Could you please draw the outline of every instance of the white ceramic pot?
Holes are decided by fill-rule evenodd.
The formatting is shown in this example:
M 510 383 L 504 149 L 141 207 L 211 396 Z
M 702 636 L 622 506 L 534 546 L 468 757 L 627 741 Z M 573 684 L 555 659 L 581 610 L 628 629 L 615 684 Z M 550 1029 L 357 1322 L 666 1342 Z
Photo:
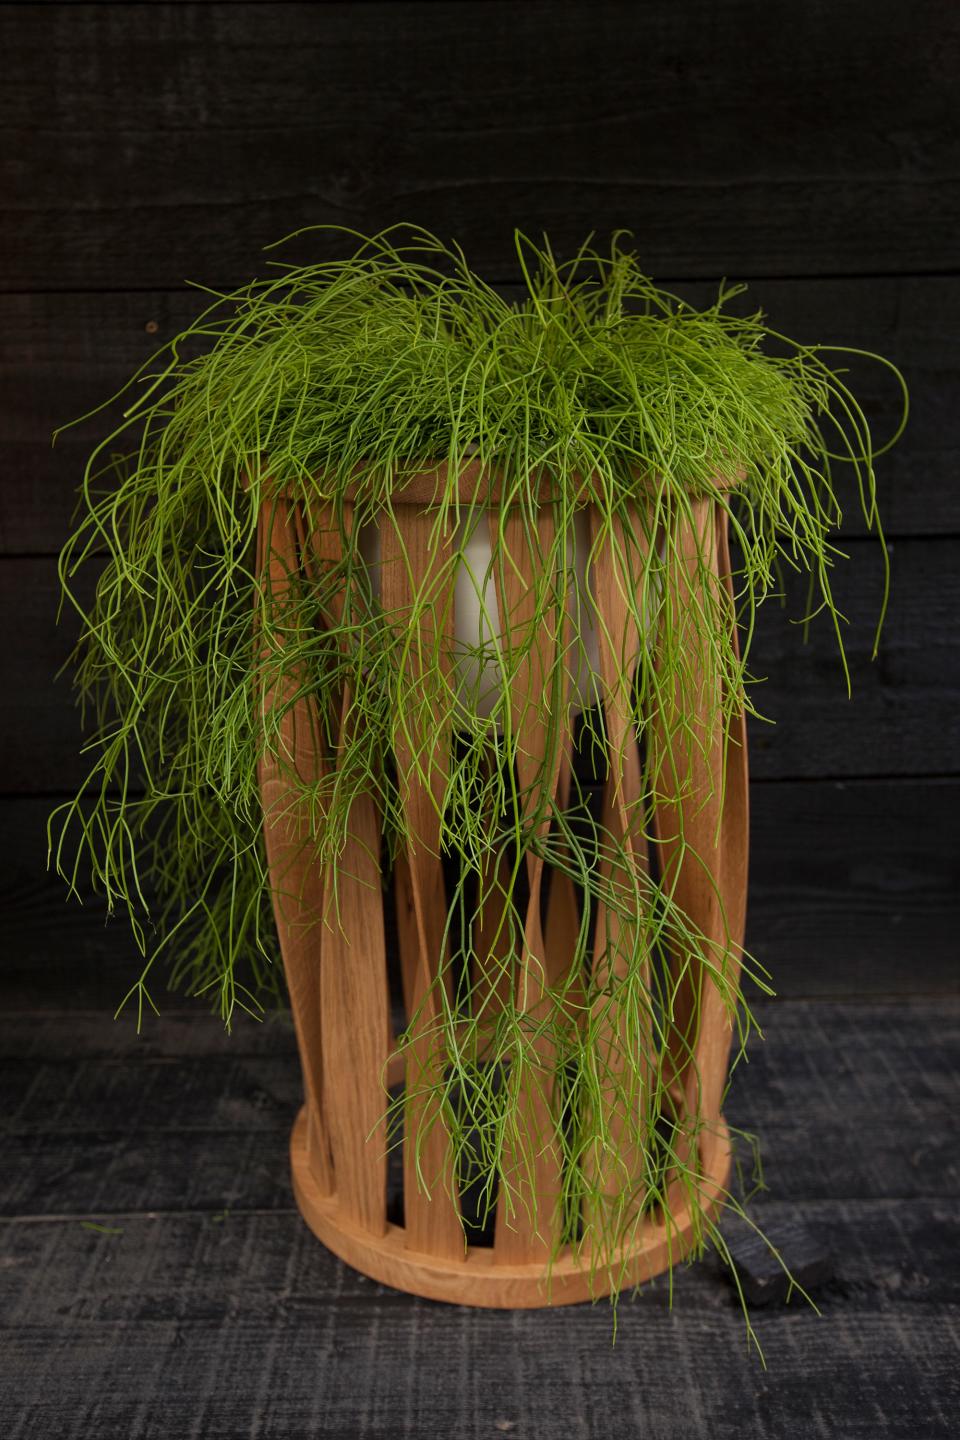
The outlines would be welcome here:
M 456 657 L 455 678 L 460 704 L 485 719 L 489 717 L 502 692 L 501 665 L 499 641 L 501 630 L 488 519 L 489 512 L 486 506 L 462 505 L 455 543 L 460 556 L 456 571 L 454 600 Z M 568 544 L 568 561 L 575 593 L 571 597 L 571 612 L 581 639 L 568 656 L 575 708 L 580 710 L 600 698 L 594 682 L 600 665 L 594 607 L 589 588 L 588 559 L 591 546 L 587 510 L 576 510 Z M 358 546 L 367 566 L 374 598 L 380 598 L 380 522 L 375 519 L 360 527 Z

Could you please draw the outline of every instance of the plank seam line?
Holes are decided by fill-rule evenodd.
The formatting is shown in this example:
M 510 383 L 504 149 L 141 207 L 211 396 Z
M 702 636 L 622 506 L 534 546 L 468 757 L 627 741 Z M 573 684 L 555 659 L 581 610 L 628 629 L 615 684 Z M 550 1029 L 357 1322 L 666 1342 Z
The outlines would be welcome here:
M 724 280 L 746 279 L 752 287 L 768 282 L 813 283 L 831 281 L 859 281 L 929 279 L 960 279 L 960 268 L 939 268 L 899 270 L 895 269 L 758 273 L 739 271 L 674 275 L 658 272 L 655 278 L 659 284 L 719 284 Z M 20 297 L 65 296 L 183 295 L 194 293 L 196 287 L 190 284 L 168 285 L 81 287 L 0 287 L 0 296 Z M 523 289 L 522 282 L 515 277 L 494 277 L 487 282 L 495 287 Z M 237 288 L 249 282 L 249 276 L 244 281 L 209 280 L 197 283 L 228 291 L 233 283 Z M 115 0 L 100 0 L 104 8 L 115 8 Z M 145 4 L 151 4 L 154 0 L 141 0 Z M 0 8 L 8 8 L 1 0 Z

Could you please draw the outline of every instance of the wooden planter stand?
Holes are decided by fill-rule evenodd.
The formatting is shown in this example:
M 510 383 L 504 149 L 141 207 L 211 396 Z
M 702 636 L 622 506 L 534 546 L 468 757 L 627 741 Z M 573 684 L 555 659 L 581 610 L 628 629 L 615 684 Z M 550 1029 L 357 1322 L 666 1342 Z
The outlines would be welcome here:
M 539 1233 L 533 1233 L 521 1206 L 508 1215 L 501 1195 L 492 1246 L 466 1245 L 455 1183 L 450 1183 L 442 1121 L 427 1130 L 421 1157 L 423 1175 L 448 1177 L 425 1194 L 417 1179 L 409 1138 L 429 1102 L 414 1097 L 404 1111 L 403 1225 L 388 1223 L 385 1084 L 404 1080 L 391 1026 L 384 904 L 394 904 L 406 1015 L 433 1019 L 447 905 L 439 849 L 438 796 L 442 796 L 450 734 L 408 733 L 394 756 L 412 843 L 395 865 L 393 899 L 382 885 L 380 825 L 372 794 L 354 800 L 337 882 L 338 923 L 330 904 L 329 877 L 312 859 L 304 839 L 310 822 L 291 801 L 290 771 L 265 758 L 259 773 L 274 908 L 303 1070 L 305 1102 L 292 1131 L 291 1158 L 295 1197 L 306 1222 L 329 1249 L 374 1279 L 432 1299 L 496 1307 L 532 1307 L 585 1300 L 609 1289 L 610 1267 L 594 1268 L 568 1245 L 555 1260 L 545 1283 L 555 1199 L 562 1183 L 556 1154 L 546 1145 L 537 1162 Z M 697 737 L 686 782 L 671 801 L 669 776 L 656 777 L 660 800 L 654 820 L 660 874 L 671 878 L 675 899 L 709 942 L 727 952 L 730 974 L 736 974 L 745 918 L 748 816 L 745 731 L 741 709 L 731 727 Z M 676 1003 L 699 1017 L 690 1052 L 673 1057 L 674 1091 L 686 1117 L 689 1152 L 700 1174 L 700 1206 L 712 1213 L 730 1172 L 730 1146 L 721 1111 L 731 1036 L 731 1021 L 709 972 L 695 960 Z M 638 653 L 618 578 L 615 547 L 609 546 L 592 566 L 591 586 L 600 620 L 599 672 L 610 758 L 603 817 L 636 865 L 647 864 L 644 836 L 631 833 L 631 808 L 642 792 L 641 755 L 617 667 L 617 654 Z M 387 611 L 401 614 L 441 560 L 434 531 L 440 471 L 415 478 L 392 503 L 397 527 L 382 527 L 382 600 Z M 555 870 L 541 922 L 544 861 L 528 856 L 529 901 L 523 951 L 543 961 L 536 974 L 518 958 L 518 1003 L 534 1008 L 569 965 L 578 922 L 576 896 L 568 876 Z M 307 531 L 299 505 L 282 498 L 264 502 L 259 525 L 258 565 L 274 591 L 280 591 L 294 571 L 310 575 L 339 558 L 336 527 Z M 563 807 L 570 792 L 570 744 L 545 778 L 543 726 L 529 696 L 541 697 L 554 637 L 545 632 L 541 654 L 535 650 L 514 680 L 511 697 L 521 793 L 538 780 Z M 618 1284 L 636 1284 L 669 1267 L 695 1244 L 696 1217 L 679 1201 L 669 1224 L 655 1211 L 639 1227 L 618 1271 Z M 681 597 L 705 569 L 731 593 L 725 514 L 710 496 L 694 502 L 673 584 Z M 313 698 L 294 670 L 275 683 L 289 689 L 280 741 L 304 780 L 321 779 L 339 760 L 320 745 Z M 522 625 L 535 561 L 519 523 L 506 531 L 512 562 L 497 583 L 501 630 Z M 476 504 L 479 472 L 469 465 L 460 478 L 461 496 Z M 540 543 L 549 544 L 555 519 L 549 502 L 539 516 Z M 722 681 L 704 670 L 697 680 L 708 702 Z M 430 753 L 430 794 L 411 761 Z M 419 619 L 425 641 L 437 638 L 426 629 L 445 608 L 438 605 Z M 411 1053 L 426 1068 L 436 1063 L 414 1035 Z M 598 926 L 620 923 L 600 907 Z M 341 724 L 351 724 L 346 694 Z M 496 501 L 495 481 L 485 495 Z

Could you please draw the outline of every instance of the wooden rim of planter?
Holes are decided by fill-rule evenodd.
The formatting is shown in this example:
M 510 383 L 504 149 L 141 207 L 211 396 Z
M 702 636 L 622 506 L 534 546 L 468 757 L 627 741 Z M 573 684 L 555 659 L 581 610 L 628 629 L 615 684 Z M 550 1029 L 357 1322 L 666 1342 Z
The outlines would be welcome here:
M 361 1227 L 338 1207 L 336 1194 L 325 1196 L 310 1166 L 306 1107 L 299 1112 L 291 1134 L 290 1152 L 294 1194 L 301 1215 L 313 1233 L 339 1258 L 375 1281 L 436 1301 L 492 1308 L 517 1309 L 553 1307 L 597 1299 L 609 1294 L 614 1282 L 620 1290 L 639 1285 L 670 1268 L 695 1250 L 698 1239 L 688 1205 L 679 1207 L 669 1227 L 654 1214 L 644 1220 L 635 1243 L 598 1264 L 591 1275 L 589 1262 L 566 1247 L 555 1261 L 547 1279 L 543 1260 L 525 1264 L 504 1263 L 491 1247 L 466 1246 L 462 1261 L 409 1249 L 404 1228 L 389 1223 L 379 1237 Z M 728 1126 L 721 1120 L 719 1130 L 701 1137 L 702 1207 L 699 1218 L 716 1215 L 731 1169 L 731 1148 Z
M 391 500 L 397 503 L 431 505 L 438 504 L 449 486 L 450 468 L 449 462 L 443 462 L 434 469 L 421 471 L 404 480 L 391 491 Z M 497 504 L 502 498 L 502 475 L 499 470 L 483 466 L 480 461 L 475 460 L 467 463 L 459 472 L 457 486 L 458 499 L 461 503 L 484 504 Z M 705 489 L 718 493 L 729 491 L 745 478 L 745 471 L 741 471 L 729 478 L 718 474 Z M 549 481 L 540 498 L 545 502 L 559 497 L 559 492 L 550 489 Z M 361 492 L 361 486 L 349 486 L 345 492 L 345 499 L 355 499 Z M 579 472 L 574 472 L 571 478 L 577 485 L 583 482 Z M 362 467 L 358 467 L 358 473 L 362 473 Z
M 448 489 L 451 466 L 445 461 L 432 468 L 418 471 L 398 480 L 390 492 L 391 503 L 432 506 L 439 504 Z M 502 472 L 494 467 L 485 466 L 478 460 L 468 460 L 458 472 L 457 497 L 461 504 L 484 505 L 499 504 L 503 493 Z M 700 496 L 713 495 L 719 496 L 730 492 L 746 480 L 746 471 L 742 466 L 728 475 L 719 472 L 694 493 Z M 360 481 L 367 468 L 362 463 L 354 466 L 355 481 L 344 488 L 343 499 L 352 502 L 363 496 L 366 487 Z M 559 491 L 550 489 L 548 483 L 539 497 L 545 503 L 559 498 Z M 323 490 L 323 476 L 316 476 L 320 500 L 333 498 Z M 571 478 L 575 484 L 583 483 L 581 472 L 573 472 Z M 263 473 L 269 475 L 269 467 L 265 464 Z

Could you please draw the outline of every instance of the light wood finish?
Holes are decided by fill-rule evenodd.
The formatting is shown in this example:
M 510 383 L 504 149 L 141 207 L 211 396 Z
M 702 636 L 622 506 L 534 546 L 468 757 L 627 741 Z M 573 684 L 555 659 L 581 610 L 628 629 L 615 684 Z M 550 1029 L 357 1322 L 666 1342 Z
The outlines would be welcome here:
M 654 817 L 663 881 L 682 911 L 700 928 L 714 965 L 725 965 L 731 983 L 737 983 L 744 927 L 747 867 L 746 737 L 742 706 L 725 733 L 722 727 L 723 678 L 698 640 L 690 607 L 708 603 L 725 605 L 736 644 L 724 511 L 707 501 L 694 501 L 690 518 L 678 521 L 678 560 L 667 577 L 676 632 L 670 644 L 679 646 L 689 662 L 651 726 Z M 678 1117 L 700 1144 L 701 1159 L 716 1141 L 733 1028 L 716 983 L 695 955 L 676 955 L 673 966 L 679 981 L 675 1009 L 674 1042 L 667 1060 L 669 1081 L 678 1101 Z
M 405 1015 L 409 1020 L 417 1011 L 417 974 L 421 950 L 420 934 L 418 930 L 409 860 L 405 850 L 401 848 L 395 857 L 393 873 L 394 905 L 397 929 L 397 944 L 399 955 L 401 983 Z
M 321 1009 L 326 1110 L 338 1203 L 344 1213 L 375 1235 L 384 1233 L 386 1222 L 387 1140 L 384 1077 L 390 1051 L 389 996 L 381 890 L 379 819 L 371 795 L 362 792 L 353 798 L 335 885 L 330 864 L 325 867 L 325 903 L 324 964 L 321 974 Z M 345 693 L 337 758 L 341 756 L 351 722 L 350 695 Z
M 551 1038 L 536 1038 L 533 1082 L 517 1097 L 525 1142 L 506 1150 L 493 1247 L 465 1246 L 445 1126 L 429 1093 L 445 1062 L 435 1031 L 447 965 L 443 936 L 447 908 L 440 854 L 440 814 L 452 743 L 441 717 L 408 702 L 436 645 L 444 665 L 454 633 L 452 543 L 434 501 L 444 467 L 414 480 L 382 526 L 382 604 L 408 638 L 412 604 L 427 596 L 398 669 L 399 706 L 394 758 L 411 841 L 396 858 L 395 889 L 405 1006 L 413 1024 L 410 1078 L 391 1046 L 380 858 L 380 819 L 371 793 L 354 797 L 336 881 L 312 859 L 320 813 L 292 803 L 296 783 L 332 776 L 357 723 L 348 689 L 336 697 L 334 714 L 319 716 L 304 675 L 278 666 L 265 671 L 264 707 L 285 706 L 277 755 L 260 764 L 266 843 L 278 927 L 304 1072 L 305 1105 L 295 1127 L 291 1151 L 296 1198 L 308 1223 L 333 1251 L 375 1278 L 432 1298 L 482 1305 L 521 1307 L 568 1303 L 606 1293 L 613 1280 L 632 1285 L 664 1269 L 693 1247 L 695 1227 L 682 1186 L 672 1187 L 670 1228 L 660 1212 L 619 1217 L 632 1237 L 624 1251 L 556 1250 L 564 1178 L 554 1110 L 555 1057 Z M 600 683 L 610 755 L 603 821 L 626 857 L 600 856 L 607 869 L 626 863 L 641 883 L 647 868 L 644 786 L 655 795 L 653 825 L 661 871 L 681 907 L 711 940 L 733 979 L 743 939 L 747 835 L 746 754 L 742 707 L 725 733 L 705 722 L 718 714 L 721 679 L 698 651 L 689 607 L 706 602 L 726 607 L 735 644 L 725 512 L 705 496 L 680 531 L 680 561 L 670 567 L 666 593 L 689 664 L 649 725 L 648 777 L 642 774 L 628 678 L 644 643 L 628 602 L 648 545 L 639 510 L 605 534 L 591 516 L 596 561 L 590 578 L 600 619 Z M 532 531 L 513 510 L 490 517 L 503 652 L 510 676 L 509 723 L 517 742 L 517 778 L 525 826 L 534 826 L 541 846 L 570 797 L 572 735 L 551 728 L 569 678 L 553 667 L 570 622 L 561 596 L 537 629 L 534 649 L 513 647 L 530 622 L 535 584 L 554 542 L 554 507 L 544 499 Z M 500 898 L 510 878 L 507 856 L 492 857 L 476 927 L 475 1006 L 485 995 L 491 1019 L 510 994 L 533 1028 L 550 1007 L 549 991 L 568 979 L 580 916 L 573 884 L 555 868 L 541 925 L 545 859 L 527 853 L 529 902 L 514 956 Z M 687 1039 L 655 1057 L 652 1031 L 642 1035 L 639 1084 L 624 1102 L 642 1114 L 655 1063 L 660 1063 L 685 1132 L 684 1161 L 699 1147 L 698 1197 L 711 1215 L 721 1202 L 730 1164 L 728 1135 L 720 1113 L 731 1031 L 716 985 L 695 964 L 680 991 L 677 1017 Z M 257 564 L 275 600 L 338 565 L 353 524 L 352 503 L 312 502 L 310 513 L 281 497 L 263 502 Z M 413 1079 L 405 1110 L 404 1227 L 386 1223 L 386 1086 Z M 634 927 L 602 906 L 598 919 L 594 979 L 620 978 L 645 947 L 642 911 Z M 626 1144 L 624 1115 L 608 1115 L 609 1154 L 585 1159 L 601 1193 L 644 1181 L 645 1157 Z M 597 1044 L 615 1082 L 629 1073 L 616 1008 L 606 1009 Z M 461 498 L 496 500 L 499 493 L 477 466 L 459 477 Z M 327 589 L 328 625 L 342 621 L 347 595 Z M 283 647 L 283 626 L 277 622 L 260 640 L 264 658 Z M 571 1014 L 583 999 L 582 977 L 573 976 Z M 422 1185 L 412 1162 L 417 1134 L 421 1140 Z M 529 1223 L 534 1198 L 539 1225 Z
M 739 982 L 746 924 L 749 854 L 749 797 L 746 720 L 742 703 L 733 712 L 724 736 L 725 776 L 721 814 L 717 884 L 723 899 L 727 933 L 726 948 L 728 972 L 731 982 Z M 722 1104 L 727 1081 L 733 1029 L 731 1016 L 724 1007 L 715 984 L 707 978 L 696 1052 L 696 1069 L 700 1094 L 688 1087 L 688 1107 L 704 1118 L 699 1137 L 701 1157 L 705 1169 L 710 1169 L 711 1155 L 722 1142 Z M 718 573 L 728 598 L 733 648 L 738 657 L 740 652 L 734 606 L 727 515 L 716 506 Z
M 742 701 L 734 710 L 725 736 L 726 756 L 726 780 L 723 799 L 721 853 L 721 892 L 725 899 L 727 923 L 733 948 L 733 959 L 735 965 L 745 940 L 748 885 L 749 834 L 749 784 L 746 716 Z M 716 508 L 718 571 L 727 596 L 733 651 L 740 660 L 740 645 L 736 619 L 729 537 L 729 522 L 725 512 Z M 732 973 L 739 977 L 739 965 Z
M 421 506 L 398 505 L 381 526 L 381 597 L 385 614 L 396 622 L 400 634 L 414 636 L 399 664 L 400 693 L 394 747 L 401 801 L 408 830 L 408 846 L 398 874 L 398 926 L 410 1038 L 407 1054 L 407 1096 L 404 1112 L 404 1195 L 406 1244 L 448 1260 L 464 1256 L 465 1240 L 456 1202 L 449 1139 L 434 1092 L 443 1082 L 444 1055 L 436 1030 L 443 1011 L 440 987 L 448 983 L 449 959 L 443 936 L 447 909 L 440 851 L 441 811 L 448 778 L 451 736 L 443 716 L 422 711 L 420 678 L 436 656 L 449 677 L 453 632 L 453 574 L 450 530 Z M 411 610 L 417 596 L 424 602 L 415 615 Z
M 627 1248 L 612 1255 L 610 1269 L 601 1267 L 591 1276 L 589 1262 L 567 1247 L 547 1273 L 542 1259 L 525 1262 L 508 1261 L 497 1248 L 470 1247 L 464 1260 L 454 1265 L 430 1254 L 410 1251 L 401 1228 L 389 1224 L 383 1234 L 376 1237 L 355 1224 L 320 1190 L 306 1161 L 304 1111 L 300 1112 L 291 1136 L 291 1165 L 295 1198 L 303 1218 L 320 1240 L 344 1261 L 379 1282 L 437 1301 L 494 1308 L 521 1309 L 564 1305 L 595 1299 L 609 1293 L 612 1277 L 617 1277 L 623 1288 L 638 1285 L 669 1268 L 692 1251 L 697 1242 L 697 1231 L 685 1206 L 679 1210 L 669 1227 L 652 1215 Z M 730 1174 L 730 1142 L 724 1126 L 701 1180 L 704 1213 L 713 1217 Z
M 323 1125 L 324 1095 L 319 997 L 322 962 L 323 882 L 313 858 L 311 817 L 307 806 L 292 803 L 297 793 L 291 771 L 306 785 L 320 780 L 324 769 L 315 703 L 304 689 L 306 679 L 299 670 L 281 670 L 279 680 L 269 680 L 261 688 L 260 701 L 265 717 L 281 709 L 278 731 L 259 762 L 258 777 L 264 817 L 264 840 L 285 975 L 302 1064 L 308 1117 L 309 1157 L 318 1185 L 328 1194 L 333 1187 L 332 1169 Z M 298 550 L 289 501 L 282 498 L 262 505 L 257 530 L 257 571 L 271 606 L 281 609 L 291 598 L 299 575 Z M 281 627 L 265 634 L 260 624 L 259 599 L 256 623 L 260 634 L 262 660 L 268 665 L 282 656 L 283 643 Z
M 391 503 L 427 506 L 438 504 L 449 487 L 450 466 L 448 462 L 443 462 L 431 469 L 423 470 L 404 479 L 395 479 L 390 488 Z M 479 460 L 465 459 L 457 474 L 456 492 L 459 501 L 466 504 L 499 505 L 504 498 L 505 492 L 500 471 L 482 465 Z M 716 473 L 708 485 L 718 494 L 731 489 L 745 478 L 745 471 L 741 470 L 732 474 Z M 358 482 L 347 486 L 345 492 L 348 500 L 355 500 L 370 490 L 369 484 L 360 481 L 368 467 L 359 462 L 353 472 Z M 544 506 L 559 498 L 549 471 L 543 471 L 538 499 Z M 569 484 L 576 488 L 582 484 L 584 478 L 577 471 L 569 479 Z M 656 479 L 651 479 L 647 488 L 653 488 Z M 320 476 L 318 482 L 322 489 L 323 480 Z
M 291 507 L 302 569 L 308 581 L 313 582 L 336 566 L 342 555 L 343 545 L 342 533 L 348 535 L 352 532 L 353 508 L 349 502 L 344 504 L 339 521 L 330 502 L 321 501 L 314 506 L 308 520 L 302 501 Z M 325 623 L 332 628 L 340 624 L 344 610 L 345 596 L 342 590 L 336 590 L 329 596 L 328 611 L 323 618 Z M 336 736 L 339 727 L 342 693 L 333 702 L 330 714 L 325 717 L 329 732 Z
M 545 506 L 538 513 L 536 531 L 531 533 L 519 511 L 509 512 L 503 523 L 503 550 L 500 546 L 500 516 L 491 511 L 490 524 L 504 666 L 510 676 L 510 727 L 516 742 L 516 771 L 525 828 L 535 822 L 540 842 L 547 837 L 559 779 L 561 746 L 543 717 L 550 690 L 560 682 L 555 667 L 564 618 L 560 605 L 538 625 L 534 645 L 526 644 L 535 611 L 535 586 L 554 544 L 555 524 L 552 506 Z M 495 1253 L 507 1264 L 547 1258 L 561 1226 L 562 1170 L 553 1099 L 556 1067 L 555 1044 L 547 1031 L 530 1041 L 536 1061 L 519 1076 L 514 1065 L 506 1082 L 517 1089 L 517 1118 L 524 1137 L 518 1145 L 506 1139 L 496 1220 Z M 517 979 L 517 1007 L 533 1029 L 549 1014 L 548 988 L 557 977 L 548 974 L 549 959 L 541 923 L 542 855 L 527 850 L 529 893 Z
M 633 894 L 642 908 L 649 869 L 643 810 L 643 784 L 632 694 L 633 677 L 644 639 L 630 603 L 641 587 L 641 570 L 649 550 L 642 516 L 631 506 L 629 532 L 618 515 L 607 528 L 596 511 L 591 513 L 591 533 L 595 558 L 591 577 L 597 610 L 600 676 L 609 758 L 604 797 L 601 875 L 627 902 Z M 647 1108 L 654 1058 L 652 1014 L 633 1036 L 627 1034 L 613 993 L 633 969 L 638 971 L 643 989 L 650 993 L 650 967 L 645 914 L 639 913 L 633 923 L 603 902 L 599 904 L 594 949 L 594 982 L 604 992 L 594 1001 L 599 1073 L 610 1078 L 600 1087 L 609 1130 L 609 1151 L 584 1158 L 592 1179 L 602 1192 L 619 1194 L 632 1184 L 638 1187 L 637 1203 L 644 1201 L 644 1150 L 627 1138 Z M 595 1222 L 600 1235 L 605 1230 L 600 1216 L 586 1218 Z
M 375 1234 L 383 1234 L 386 1221 L 387 1133 L 385 1119 L 387 1067 L 392 1044 L 381 889 L 379 816 L 370 793 L 354 796 L 335 882 L 331 865 L 324 872 L 324 956 L 320 993 L 325 1088 L 328 1101 L 326 1120 L 332 1153 L 337 1202 L 343 1213 Z M 342 545 L 338 523 L 330 508 L 321 505 L 306 539 L 305 564 L 312 575 L 338 562 Z M 354 725 L 349 688 L 343 689 L 335 760 L 338 764 Z M 331 622 L 338 623 L 343 619 L 346 596 L 339 591 L 331 597 Z M 346 534 L 352 527 L 352 512 L 348 504 L 341 519 Z

